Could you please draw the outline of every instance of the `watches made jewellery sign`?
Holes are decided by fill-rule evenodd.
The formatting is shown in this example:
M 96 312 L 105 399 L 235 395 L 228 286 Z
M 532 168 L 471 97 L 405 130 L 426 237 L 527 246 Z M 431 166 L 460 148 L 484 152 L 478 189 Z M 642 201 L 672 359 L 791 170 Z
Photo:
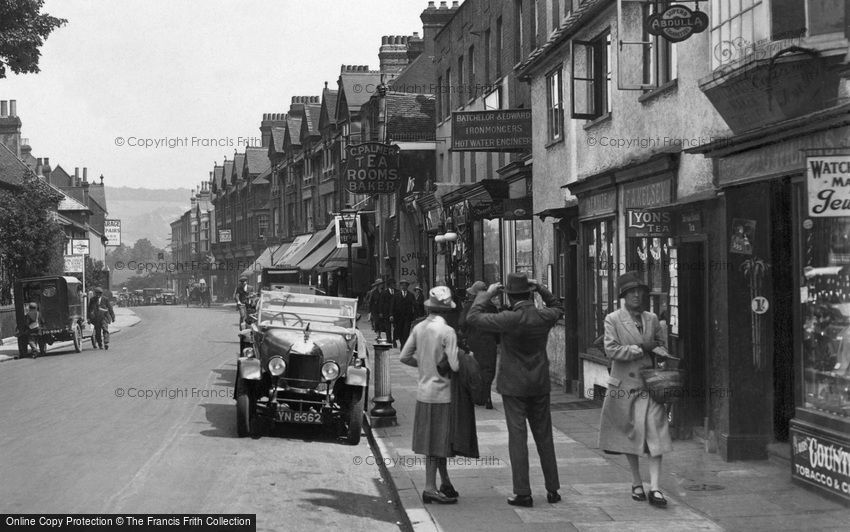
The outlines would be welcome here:
M 699 11 L 699 1 L 694 1 L 697 10 L 693 11 L 685 5 L 673 4 L 660 11 L 656 2 L 656 11 L 646 19 L 646 31 L 652 35 L 661 36 L 672 42 L 680 42 L 686 40 L 695 33 L 700 33 L 706 30 L 708 26 L 708 16 L 703 12 Z
M 837 217 L 850 216 L 850 155 L 836 155 L 834 156 L 809 156 L 806 161 L 808 193 L 808 212 L 810 217 Z
M 399 149 L 398 145 L 392 145 L 375 142 L 368 142 L 360 144 L 346 146 L 345 151 L 346 155 L 345 188 L 350 192 L 357 194 L 391 194 L 398 191 L 400 181 L 399 162 Z

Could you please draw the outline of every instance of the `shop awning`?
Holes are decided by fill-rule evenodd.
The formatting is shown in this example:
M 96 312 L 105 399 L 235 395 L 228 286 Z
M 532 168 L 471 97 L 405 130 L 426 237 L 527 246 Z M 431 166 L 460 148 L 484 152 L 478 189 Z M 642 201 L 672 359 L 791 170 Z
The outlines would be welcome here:
M 334 250 L 324 262 L 319 270 L 321 272 L 334 270 L 348 267 L 348 247 L 342 247 Z M 367 259 L 358 259 L 358 248 L 353 248 L 352 252 L 353 257 L 352 264 L 356 270 L 358 266 L 368 267 L 369 265 Z
M 329 236 L 331 236 L 334 230 L 334 225 L 332 221 L 325 229 L 314 234 L 299 250 L 289 257 L 287 258 L 285 262 L 278 262 L 275 266 L 290 267 L 298 267 L 299 263 L 303 260 L 327 240 Z
M 289 245 L 287 249 L 282 253 L 276 253 L 274 258 L 275 258 L 274 266 L 280 266 L 286 264 L 290 264 L 290 258 L 305 246 L 314 235 L 310 234 L 297 236 Z
M 312 271 L 336 249 L 336 238 L 330 237 L 299 263 L 298 267 L 301 271 L 308 272 Z
M 248 276 L 255 273 L 259 273 L 264 268 L 272 267 L 272 258 L 277 258 L 291 245 L 287 242 L 286 244 L 274 245 L 266 248 L 256 260 L 247 268 L 243 271 L 241 275 Z

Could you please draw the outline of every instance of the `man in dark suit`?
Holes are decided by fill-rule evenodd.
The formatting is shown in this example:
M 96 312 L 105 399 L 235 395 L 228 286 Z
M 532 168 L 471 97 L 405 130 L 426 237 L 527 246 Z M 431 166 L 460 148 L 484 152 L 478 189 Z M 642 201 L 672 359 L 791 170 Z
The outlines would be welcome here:
M 403 347 L 410 333 L 411 324 L 415 316 L 416 308 L 416 300 L 414 294 L 408 290 L 410 282 L 405 279 L 399 282 L 400 288 L 394 295 L 393 310 L 393 317 L 394 327 L 396 332 L 395 337 L 399 342 L 401 347 Z
M 549 364 L 546 347 L 550 328 L 563 316 L 562 306 L 549 290 L 523 274 L 508 274 L 507 286 L 496 283 L 478 293 L 466 317 L 468 323 L 481 331 L 499 333 L 502 348 L 497 381 L 497 391 L 502 394 L 509 439 L 509 452 L 512 471 L 514 495 L 507 500 L 510 505 L 529 507 L 533 506 L 530 485 L 526 425 L 526 418 L 537 446 L 545 481 L 548 502 L 553 503 L 562 500 L 557 491 L 560 487 L 554 448 L 550 410 L 550 387 Z M 497 313 L 487 313 L 486 308 L 489 301 L 504 290 L 510 301 L 510 309 Z M 531 296 L 535 292 L 539 293 L 546 307 L 537 309 Z
M 108 325 L 115 320 L 115 315 L 111 303 L 108 298 L 103 295 L 103 289 L 97 286 L 94 290 L 94 296 L 88 301 L 88 318 L 94 327 L 94 332 L 92 337 L 92 341 L 99 348 L 109 350 L 109 334 Z
M 394 308 L 395 281 L 391 279 L 386 281 L 378 295 L 378 303 L 379 331 L 386 333 L 386 339 L 390 344 L 394 344 L 394 337 L 392 324 L 393 320 Z

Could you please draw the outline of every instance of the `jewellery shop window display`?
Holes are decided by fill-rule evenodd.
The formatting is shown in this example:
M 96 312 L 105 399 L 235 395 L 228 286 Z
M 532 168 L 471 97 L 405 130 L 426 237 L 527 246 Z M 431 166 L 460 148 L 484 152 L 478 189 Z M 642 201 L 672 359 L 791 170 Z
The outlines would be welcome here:
M 803 249 L 801 299 L 803 306 L 802 320 L 803 332 L 804 406 L 827 412 L 845 418 L 850 418 L 850 217 L 813 217 L 802 220 Z
M 590 307 L 586 327 L 586 348 L 590 348 L 604 333 L 604 318 L 614 309 L 616 294 L 614 287 L 617 261 L 614 252 L 614 247 L 615 238 L 613 226 L 613 219 L 608 219 L 591 221 L 582 223 L 583 239 L 585 246 L 585 271 L 584 296 Z

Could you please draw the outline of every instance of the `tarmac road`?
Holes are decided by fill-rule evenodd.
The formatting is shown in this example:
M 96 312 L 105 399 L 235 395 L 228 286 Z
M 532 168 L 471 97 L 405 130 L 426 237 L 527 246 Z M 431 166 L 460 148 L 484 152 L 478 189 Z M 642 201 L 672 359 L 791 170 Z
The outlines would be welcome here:
M 227 307 L 197 308 L 155 306 L 134 308 L 142 322 L 113 336 L 109 351 L 93 350 L 88 343 L 82 353 L 58 349 L 40 358 L 12 360 L 0 365 L 0 513 L 257 513 L 259 530 L 398 530 L 402 517 L 376 467 L 365 434 L 358 446 L 346 446 L 316 427 L 285 427 L 258 439 L 237 438 L 232 390 L 237 350 L 235 309 Z

